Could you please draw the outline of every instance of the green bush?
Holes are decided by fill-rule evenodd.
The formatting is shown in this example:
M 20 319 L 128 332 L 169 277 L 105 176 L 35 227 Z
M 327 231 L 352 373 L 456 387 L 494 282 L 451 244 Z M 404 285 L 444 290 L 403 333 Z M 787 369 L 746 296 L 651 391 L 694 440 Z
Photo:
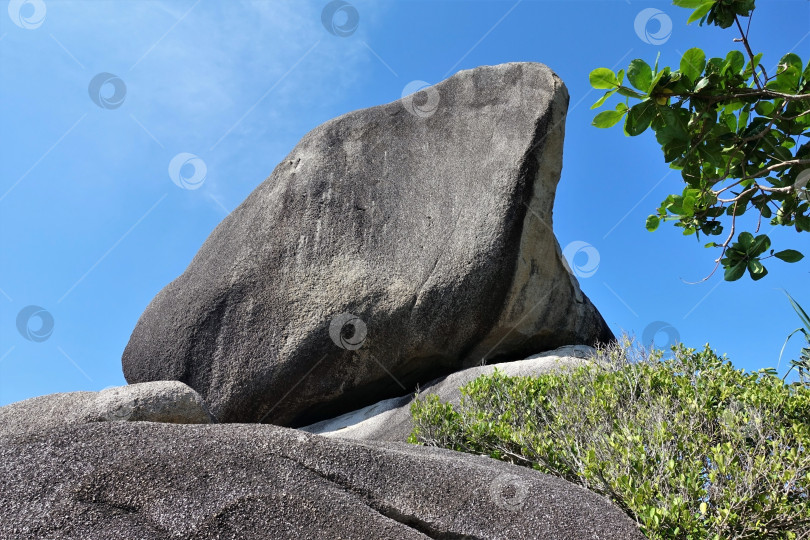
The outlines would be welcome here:
M 626 342 L 600 351 L 595 363 L 572 370 L 533 377 L 508 377 L 499 372 L 481 377 L 463 387 L 460 406 L 441 402 L 434 394 L 414 401 L 411 407 L 415 427 L 410 442 L 487 455 L 556 475 L 609 497 L 638 523 L 643 533 L 652 539 L 810 538 L 810 387 L 784 384 L 772 371 L 745 373 L 707 347 L 700 352 L 681 346 L 673 349 L 675 357 L 664 361 L 660 352 L 647 353 Z

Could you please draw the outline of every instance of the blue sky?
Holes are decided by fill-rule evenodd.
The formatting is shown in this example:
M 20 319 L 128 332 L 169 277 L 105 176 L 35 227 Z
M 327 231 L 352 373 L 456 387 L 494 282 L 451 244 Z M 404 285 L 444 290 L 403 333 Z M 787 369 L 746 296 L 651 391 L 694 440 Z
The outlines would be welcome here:
M 682 190 L 677 171 L 670 173 L 650 132 L 630 140 L 619 129 L 599 130 L 590 126 L 597 92 L 590 89 L 587 75 L 594 67 L 624 68 L 634 57 L 652 61 L 660 51 L 662 65 L 677 65 L 681 52 L 698 45 L 714 57 L 736 47 L 733 32 L 684 25 L 688 12 L 664 2 L 631 0 L 571 1 L 351 1 L 360 23 L 347 37 L 328 32 L 321 18 L 326 1 L 275 0 L 215 2 L 211 0 L 119 1 L 11 0 L 0 11 L 0 321 L 0 405 L 47 393 L 99 389 L 124 383 L 119 359 L 137 319 L 156 292 L 182 272 L 211 230 L 265 178 L 308 130 L 344 112 L 397 100 L 412 81 L 436 83 L 459 70 L 511 61 L 540 61 L 552 67 L 567 84 L 571 97 L 562 177 L 555 206 L 554 227 L 561 246 L 570 253 L 581 284 L 616 333 L 653 334 L 659 345 L 676 336 L 693 348 L 708 342 L 746 370 L 775 365 L 784 339 L 799 323 L 780 290 L 785 287 L 803 304 L 810 305 L 807 282 L 810 257 L 795 265 L 773 263 L 763 281 L 723 282 L 720 275 L 691 286 L 711 271 L 714 252 L 670 226 L 648 234 L 643 223 L 668 193 Z M 760 1 L 750 36 L 755 50 L 764 52 L 766 67 L 791 49 L 806 61 L 810 50 L 810 2 L 803 0 Z M 810 249 L 808 241 L 786 231 L 774 231 L 774 246 Z M 635 19 L 647 7 L 661 12 L 637 33 Z M 346 24 L 346 11 L 335 14 L 336 27 Z M 92 80 L 102 89 L 90 97 Z M 801 343 L 796 339 L 787 351 L 795 353 Z

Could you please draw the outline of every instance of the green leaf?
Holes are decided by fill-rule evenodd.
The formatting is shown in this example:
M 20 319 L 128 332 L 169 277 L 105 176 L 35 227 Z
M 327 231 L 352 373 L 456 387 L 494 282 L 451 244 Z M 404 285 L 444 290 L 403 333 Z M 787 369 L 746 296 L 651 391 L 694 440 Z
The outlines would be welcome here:
M 651 90 L 650 85 L 652 81 L 652 69 L 643 59 L 634 59 L 630 64 L 627 71 L 627 77 L 631 84 L 636 88 L 644 92 L 648 92 Z
M 619 94 L 626 97 L 630 97 L 640 99 L 644 99 L 647 95 L 635 91 L 627 87 L 622 86 L 617 89 Z
M 680 62 L 680 72 L 689 78 L 690 81 L 695 82 L 702 73 L 706 65 L 705 54 L 700 48 L 691 48 L 684 53 Z
M 716 167 L 721 167 L 722 165 L 721 149 L 715 144 L 714 145 L 708 142 L 698 147 L 698 154 L 708 163 Z
M 746 252 L 750 250 L 751 246 L 753 245 L 754 239 L 752 234 L 748 232 L 741 232 L 738 237 L 738 241 Z
M 707 77 L 702 77 L 697 83 L 694 89 L 695 94 L 696 93 L 700 91 L 706 87 L 710 84 L 710 79 Z
M 794 94 L 798 89 L 798 85 L 802 71 L 802 62 L 799 56 L 793 53 L 789 53 L 781 58 L 779 65 L 776 78 L 779 85 L 783 90 Z
M 656 114 L 656 107 L 652 100 L 646 100 L 637 104 L 630 109 L 628 113 L 625 125 L 625 132 L 631 136 L 636 136 L 644 132 L 649 126 Z
M 670 72 L 670 67 L 666 67 L 655 74 L 653 80 L 650 85 L 649 93 L 652 93 L 655 89 L 659 82 L 665 75 L 668 76 Z
M 802 321 L 806 328 L 810 329 L 810 317 L 798 303 L 792 297 L 787 291 L 784 291 L 788 298 L 792 306 Z
M 691 23 L 704 17 L 709 11 L 713 6 L 715 0 L 709 0 L 705 1 L 696 8 L 687 20 L 687 24 L 691 24 Z
M 674 141 L 682 142 L 681 145 L 674 144 L 672 148 L 681 147 L 685 150 L 690 138 L 688 130 L 689 112 L 683 108 L 674 108 L 670 106 L 656 106 L 657 114 L 653 127 L 656 131 L 656 137 L 658 141 L 662 146 L 667 147 Z M 664 148 L 666 160 L 667 148 Z
M 768 272 L 766 268 L 763 266 L 759 260 L 749 260 L 747 267 L 750 275 L 753 280 L 756 281 L 766 276 Z
M 616 74 L 611 70 L 607 68 L 597 68 L 590 73 L 589 78 L 590 83 L 593 88 L 608 90 L 618 86 L 618 80 Z
M 767 203 L 766 203 L 759 207 L 758 208 L 763 218 L 768 219 L 772 217 L 772 213 L 771 209 L 767 205 Z
M 755 8 L 755 0 L 736 0 L 733 4 L 733 8 L 736 14 L 743 17 L 749 17 L 751 13 Z
M 769 116 L 774 111 L 775 107 L 773 103 L 768 101 L 759 101 L 755 107 L 755 111 L 760 115 L 765 116 Z
M 701 5 L 707 1 L 705 0 L 673 0 L 673 5 L 680 7 L 686 8 L 693 9 Z
M 795 250 L 789 249 L 775 253 L 774 256 L 786 262 L 790 263 L 794 263 L 799 261 L 804 258 L 803 254 Z
M 724 276 L 724 281 L 735 281 L 740 279 L 744 275 L 746 268 L 746 261 L 740 261 L 732 266 L 728 266 L 725 271 Z
M 707 76 L 715 75 L 719 75 L 723 67 L 725 61 L 721 58 L 717 57 L 713 57 L 707 61 L 707 65 L 706 70 Z
M 771 242 L 767 235 L 758 235 L 754 240 L 748 252 L 752 256 L 757 256 L 765 252 L 770 248 Z
M 595 103 L 591 106 L 591 110 L 599 107 L 604 104 L 607 99 L 615 93 L 616 93 L 617 89 L 614 89 L 607 92 Z
M 658 227 L 660 223 L 660 218 L 655 215 L 650 215 L 646 221 L 646 229 L 651 232 L 655 231 Z
M 763 53 L 759 53 L 754 56 L 753 61 L 749 61 L 746 67 L 744 74 L 746 78 L 751 76 L 759 65 L 762 57 L 763 57 Z
M 745 60 L 744 56 L 741 51 L 736 50 L 732 50 L 727 54 L 722 71 L 724 72 L 729 71 L 734 74 L 741 72 L 745 64 Z
M 625 113 L 625 111 L 609 110 L 600 113 L 593 119 L 592 125 L 598 128 L 608 128 L 613 126 L 621 120 Z
M 720 120 L 726 125 L 731 132 L 736 132 L 737 128 L 737 118 L 733 114 L 723 113 L 720 116 Z
M 750 113 L 750 106 L 746 105 L 748 106 L 743 107 L 739 114 L 738 121 L 738 130 L 741 131 L 748 125 L 748 121 Z
M 689 194 L 691 195 L 685 195 L 683 199 L 682 206 L 685 212 L 690 216 L 694 214 L 694 212 L 696 201 L 696 196 Z

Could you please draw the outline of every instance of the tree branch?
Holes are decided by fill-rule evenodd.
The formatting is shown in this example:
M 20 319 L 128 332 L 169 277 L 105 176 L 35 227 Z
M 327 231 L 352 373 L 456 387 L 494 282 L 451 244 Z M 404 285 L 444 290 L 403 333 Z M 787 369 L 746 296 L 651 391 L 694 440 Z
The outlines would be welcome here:
M 754 78 L 755 83 L 760 90 L 762 90 L 763 86 L 758 77 L 756 71 L 756 66 L 754 66 L 754 55 L 750 47 L 747 36 L 747 32 L 744 32 L 740 23 L 737 15 L 735 15 L 735 22 L 740 32 L 741 36 L 741 40 L 748 54 L 750 61 L 752 69 L 752 74 Z M 767 80 L 767 73 L 765 73 L 763 67 L 763 72 Z M 750 18 L 749 21 L 750 24 Z
M 737 186 L 743 181 L 757 178 L 783 167 L 797 165 L 810 164 L 810 159 L 796 159 L 782 162 L 775 164 L 760 170 L 757 173 L 740 178 L 735 182 L 718 191 L 712 191 L 716 197 L 727 190 Z M 762 191 L 772 193 L 787 193 L 792 191 L 796 188 L 793 186 L 788 186 L 776 188 L 772 188 L 755 183 L 753 187 Z M 743 195 L 741 194 L 733 199 L 721 199 L 718 197 L 718 202 L 729 203 L 735 202 Z M 725 177 L 717 181 L 719 182 L 724 181 Z

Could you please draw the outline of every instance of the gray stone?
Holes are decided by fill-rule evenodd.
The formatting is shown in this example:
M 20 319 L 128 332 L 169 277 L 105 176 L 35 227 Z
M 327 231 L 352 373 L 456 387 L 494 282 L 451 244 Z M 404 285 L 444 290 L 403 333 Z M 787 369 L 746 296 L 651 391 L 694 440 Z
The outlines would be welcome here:
M 439 538 L 491 539 L 643 540 L 634 522 L 605 498 L 558 478 L 480 456 L 396 443 L 364 443 L 323 437 L 269 425 L 182 425 L 139 422 L 106 422 L 56 428 L 46 433 L 0 440 L 0 537 L 10 540 L 63 539 L 101 540 L 222 539 L 416 539 Z
M 542 63 L 512 63 L 463 71 L 413 97 L 351 113 L 325 123 L 307 134 L 266 180 L 212 232 L 185 272 L 156 295 L 137 323 L 121 360 L 129 383 L 163 379 L 184 381 L 199 392 L 222 422 L 266 422 L 297 427 L 402 394 L 431 379 L 489 360 L 505 361 L 570 344 L 593 344 L 612 340 L 614 336 L 566 267 L 552 229 L 552 206 L 560 175 L 568 92 L 560 79 Z
M 96 419 L 103 421 L 144 421 L 185 424 L 205 424 L 212 423 L 213 419 L 200 395 L 187 385 L 178 381 L 157 381 L 110 388 L 101 391 L 96 397 L 94 404 Z
M 76 392 L 52 394 L 33 398 L 0 407 L 0 436 L 24 435 L 49 430 L 56 427 L 93 422 L 134 421 L 144 421 L 187 424 L 206 424 L 215 421 L 198 393 L 183 383 L 176 381 L 156 381 L 104 389 L 99 392 Z
M 0 437 L 19 435 L 44 431 L 61 426 L 86 422 L 87 413 L 93 406 L 97 392 L 71 392 L 69 393 L 59 393 L 36 397 L 0 407 Z
M 535 355 L 523 360 L 469 368 L 429 382 L 416 393 L 383 401 L 343 415 L 300 428 L 301 430 L 326 436 L 358 440 L 377 441 L 406 441 L 414 428 L 409 406 L 417 394 L 420 399 L 431 394 L 438 395 L 442 401 L 458 405 L 461 398 L 460 388 L 483 374 L 490 374 L 496 369 L 508 376 L 536 376 L 555 370 L 575 368 L 592 360 L 596 352 L 594 348 L 579 345 L 567 346 L 548 352 Z

